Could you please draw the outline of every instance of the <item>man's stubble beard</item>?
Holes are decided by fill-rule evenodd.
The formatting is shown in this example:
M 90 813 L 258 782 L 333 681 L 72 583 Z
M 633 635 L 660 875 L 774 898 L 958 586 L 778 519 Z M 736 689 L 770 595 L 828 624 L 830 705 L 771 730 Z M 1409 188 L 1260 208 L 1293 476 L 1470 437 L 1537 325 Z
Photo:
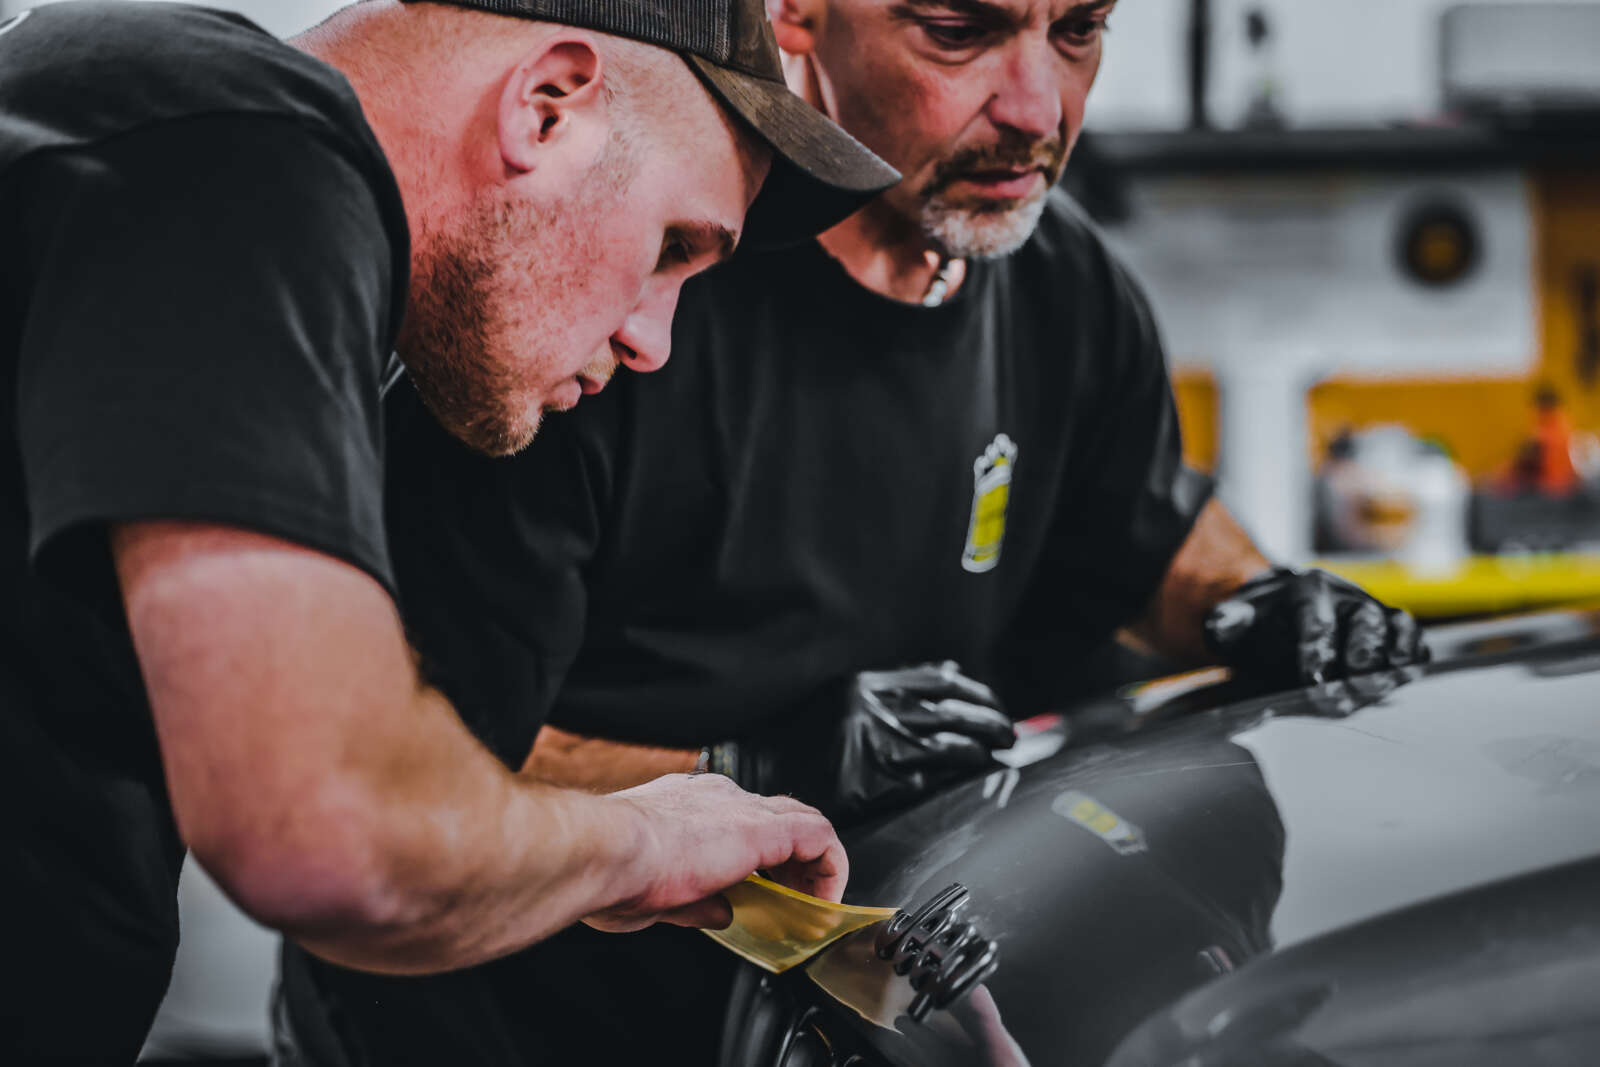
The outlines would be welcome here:
M 965 259 L 994 259 L 1008 256 L 1027 242 L 1041 219 L 1048 195 L 1047 189 L 1024 201 L 1009 203 L 1001 210 L 988 210 L 951 203 L 936 194 L 924 200 L 920 217 L 921 231 L 949 257 Z
M 498 197 L 483 197 L 451 232 L 431 235 L 415 258 L 407 312 L 396 348 L 425 406 L 450 433 L 475 450 L 493 456 L 509 456 L 528 446 L 536 435 L 547 399 L 530 409 L 516 398 L 539 385 L 527 379 L 551 367 L 564 353 L 536 348 L 550 343 L 554 329 L 520 345 L 511 339 L 507 318 L 514 313 L 553 319 L 575 304 L 572 271 L 581 271 L 600 254 L 589 234 L 589 223 L 625 189 L 634 169 L 620 145 L 614 142 L 576 195 L 548 205 L 509 202 Z M 508 279 L 538 278 L 537 307 L 507 308 Z M 595 363 L 582 372 L 598 378 L 607 377 Z
M 917 193 L 920 229 L 947 255 L 956 258 L 989 259 L 1004 257 L 1017 250 L 1029 239 L 1041 219 L 1050 192 L 1064 171 L 1069 145 L 1064 135 L 1041 142 L 1002 141 L 998 146 L 960 151 L 941 164 L 924 187 Z M 1045 180 L 1039 191 L 1026 199 L 975 203 L 949 197 L 946 192 L 963 176 L 981 170 L 1035 165 L 1043 170 Z

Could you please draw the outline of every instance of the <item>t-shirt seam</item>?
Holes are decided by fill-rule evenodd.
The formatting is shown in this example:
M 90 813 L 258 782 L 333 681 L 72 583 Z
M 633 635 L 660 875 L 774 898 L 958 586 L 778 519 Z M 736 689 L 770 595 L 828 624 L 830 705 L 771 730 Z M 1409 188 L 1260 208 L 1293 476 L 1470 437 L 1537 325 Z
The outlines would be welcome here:
M 57 499 L 66 503 L 52 504 L 49 528 L 35 525 L 30 534 L 29 559 L 35 570 L 47 546 L 78 525 L 97 522 L 180 521 L 215 522 L 288 540 L 353 563 L 379 581 L 393 599 L 396 595 L 393 566 L 384 540 L 375 541 L 361 532 L 357 525 L 331 511 L 310 507 L 292 494 L 270 489 L 242 491 L 238 487 L 210 482 L 185 482 L 176 485 L 176 491 L 157 494 L 145 491 L 146 501 L 121 500 L 106 494 L 65 494 Z M 219 509 L 231 504 L 248 507 L 264 504 L 273 510 L 269 513 L 230 514 Z M 185 499 L 200 496 L 194 507 L 184 505 Z M 207 511 L 207 503 L 214 501 L 218 511 Z M 303 522 L 306 530 L 293 531 Z M 348 535 L 341 540 L 334 533 Z

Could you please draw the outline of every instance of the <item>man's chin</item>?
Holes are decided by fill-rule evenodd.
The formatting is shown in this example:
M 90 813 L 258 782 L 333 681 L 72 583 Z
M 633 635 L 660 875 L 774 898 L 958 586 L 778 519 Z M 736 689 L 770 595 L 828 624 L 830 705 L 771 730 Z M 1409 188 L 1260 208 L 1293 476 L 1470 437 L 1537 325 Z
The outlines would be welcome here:
M 477 420 L 465 423 L 439 419 L 449 433 L 474 451 L 493 458 L 503 458 L 517 454 L 533 442 L 539 428 L 542 413 L 535 411 L 531 418 L 524 418 L 514 422 L 507 420 Z
M 979 259 L 1003 257 L 1015 251 L 1027 242 L 1036 228 L 1044 210 L 1046 194 L 1022 200 L 964 199 L 953 203 L 936 200 L 925 205 L 922 217 L 923 231 L 954 257 Z

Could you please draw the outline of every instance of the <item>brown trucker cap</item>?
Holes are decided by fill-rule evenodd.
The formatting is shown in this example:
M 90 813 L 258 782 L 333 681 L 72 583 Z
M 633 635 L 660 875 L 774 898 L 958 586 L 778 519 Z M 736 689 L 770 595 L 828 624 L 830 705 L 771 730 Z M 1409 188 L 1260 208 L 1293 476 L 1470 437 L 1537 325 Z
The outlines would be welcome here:
M 431 0 L 459 7 L 582 27 L 655 45 L 680 53 L 716 97 L 748 123 L 775 152 L 771 173 L 746 218 L 746 242 L 767 248 L 796 242 L 831 227 L 900 179 L 898 172 L 787 88 L 773 31 L 767 20 L 763 0 Z

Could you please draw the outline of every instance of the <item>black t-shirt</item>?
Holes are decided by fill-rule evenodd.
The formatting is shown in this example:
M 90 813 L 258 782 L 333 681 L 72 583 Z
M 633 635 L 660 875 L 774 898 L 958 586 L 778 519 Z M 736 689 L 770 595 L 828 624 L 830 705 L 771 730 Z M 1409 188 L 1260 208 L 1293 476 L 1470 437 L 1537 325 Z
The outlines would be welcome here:
M 391 398 L 389 517 L 404 605 L 426 665 L 474 728 L 508 763 L 520 763 L 542 721 L 609 738 L 691 747 L 762 731 L 854 671 L 948 658 L 1012 691 L 1030 691 L 1067 650 L 1094 642 L 1140 613 L 1209 493 L 1209 482 L 1185 468 L 1163 351 L 1143 296 L 1068 200 L 1056 195 L 1028 245 L 1007 259 L 972 264 L 967 282 L 946 305 L 930 309 L 889 301 L 859 286 L 815 243 L 778 253 L 749 253 L 684 289 L 670 363 L 655 375 L 621 377 L 570 415 L 550 416 L 532 448 L 512 460 L 482 461 L 432 426 L 409 389 Z
M 336 72 L 236 17 L 180 5 L 112 2 L 51 4 L 0 26 L 0 624 L 0 902 L 11 921 L 4 954 L 13 992 L 0 1003 L 0 1061 L 132 1062 L 167 983 L 177 938 L 175 887 L 182 851 L 165 790 L 157 744 L 107 548 L 107 522 L 170 517 L 226 523 L 285 538 L 349 561 L 393 588 L 383 526 L 380 375 L 402 313 L 410 249 L 398 189 L 352 90 Z
M 388 516 L 404 611 L 430 677 L 450 696 L 470 726 L 508 765 L 519 766 L 545 718 L 581 733 L 687 747 L 758 733 L 838 704 L 836 683 L 858 671 L 950 657 L 1004 689 L 1016 713 L 1044 700 L 1064 661 L 1140 614 L 1207 498 L 1211 484 L 1182 466 L 1177 422 L 1161 345 L 1143 296 L 1066 197 L 1055 196 L 1029 244 L 1006 260 L 973 264 L 966 285 L 937 310 L 892 303 L 859 286 L 815 243 L 777 253 L 750 253 L 684 288 L 668 367 L 645 377 L 625 375 L 569 415 L 551 417 L 528 451 L 507 461 L 481 459 L 438 430 L 408 386 L 390 394 Z M 648 1063 L 669 1047 L 685 1062 L 713 1062 L 729 974 L 726 955 L 693 933 L 670 929 L 619 939 L 577 927 L 521 954 L 439 978 L 395 979 L 345 972 L 286 945 L 282 1015 L 312 1065 Z

